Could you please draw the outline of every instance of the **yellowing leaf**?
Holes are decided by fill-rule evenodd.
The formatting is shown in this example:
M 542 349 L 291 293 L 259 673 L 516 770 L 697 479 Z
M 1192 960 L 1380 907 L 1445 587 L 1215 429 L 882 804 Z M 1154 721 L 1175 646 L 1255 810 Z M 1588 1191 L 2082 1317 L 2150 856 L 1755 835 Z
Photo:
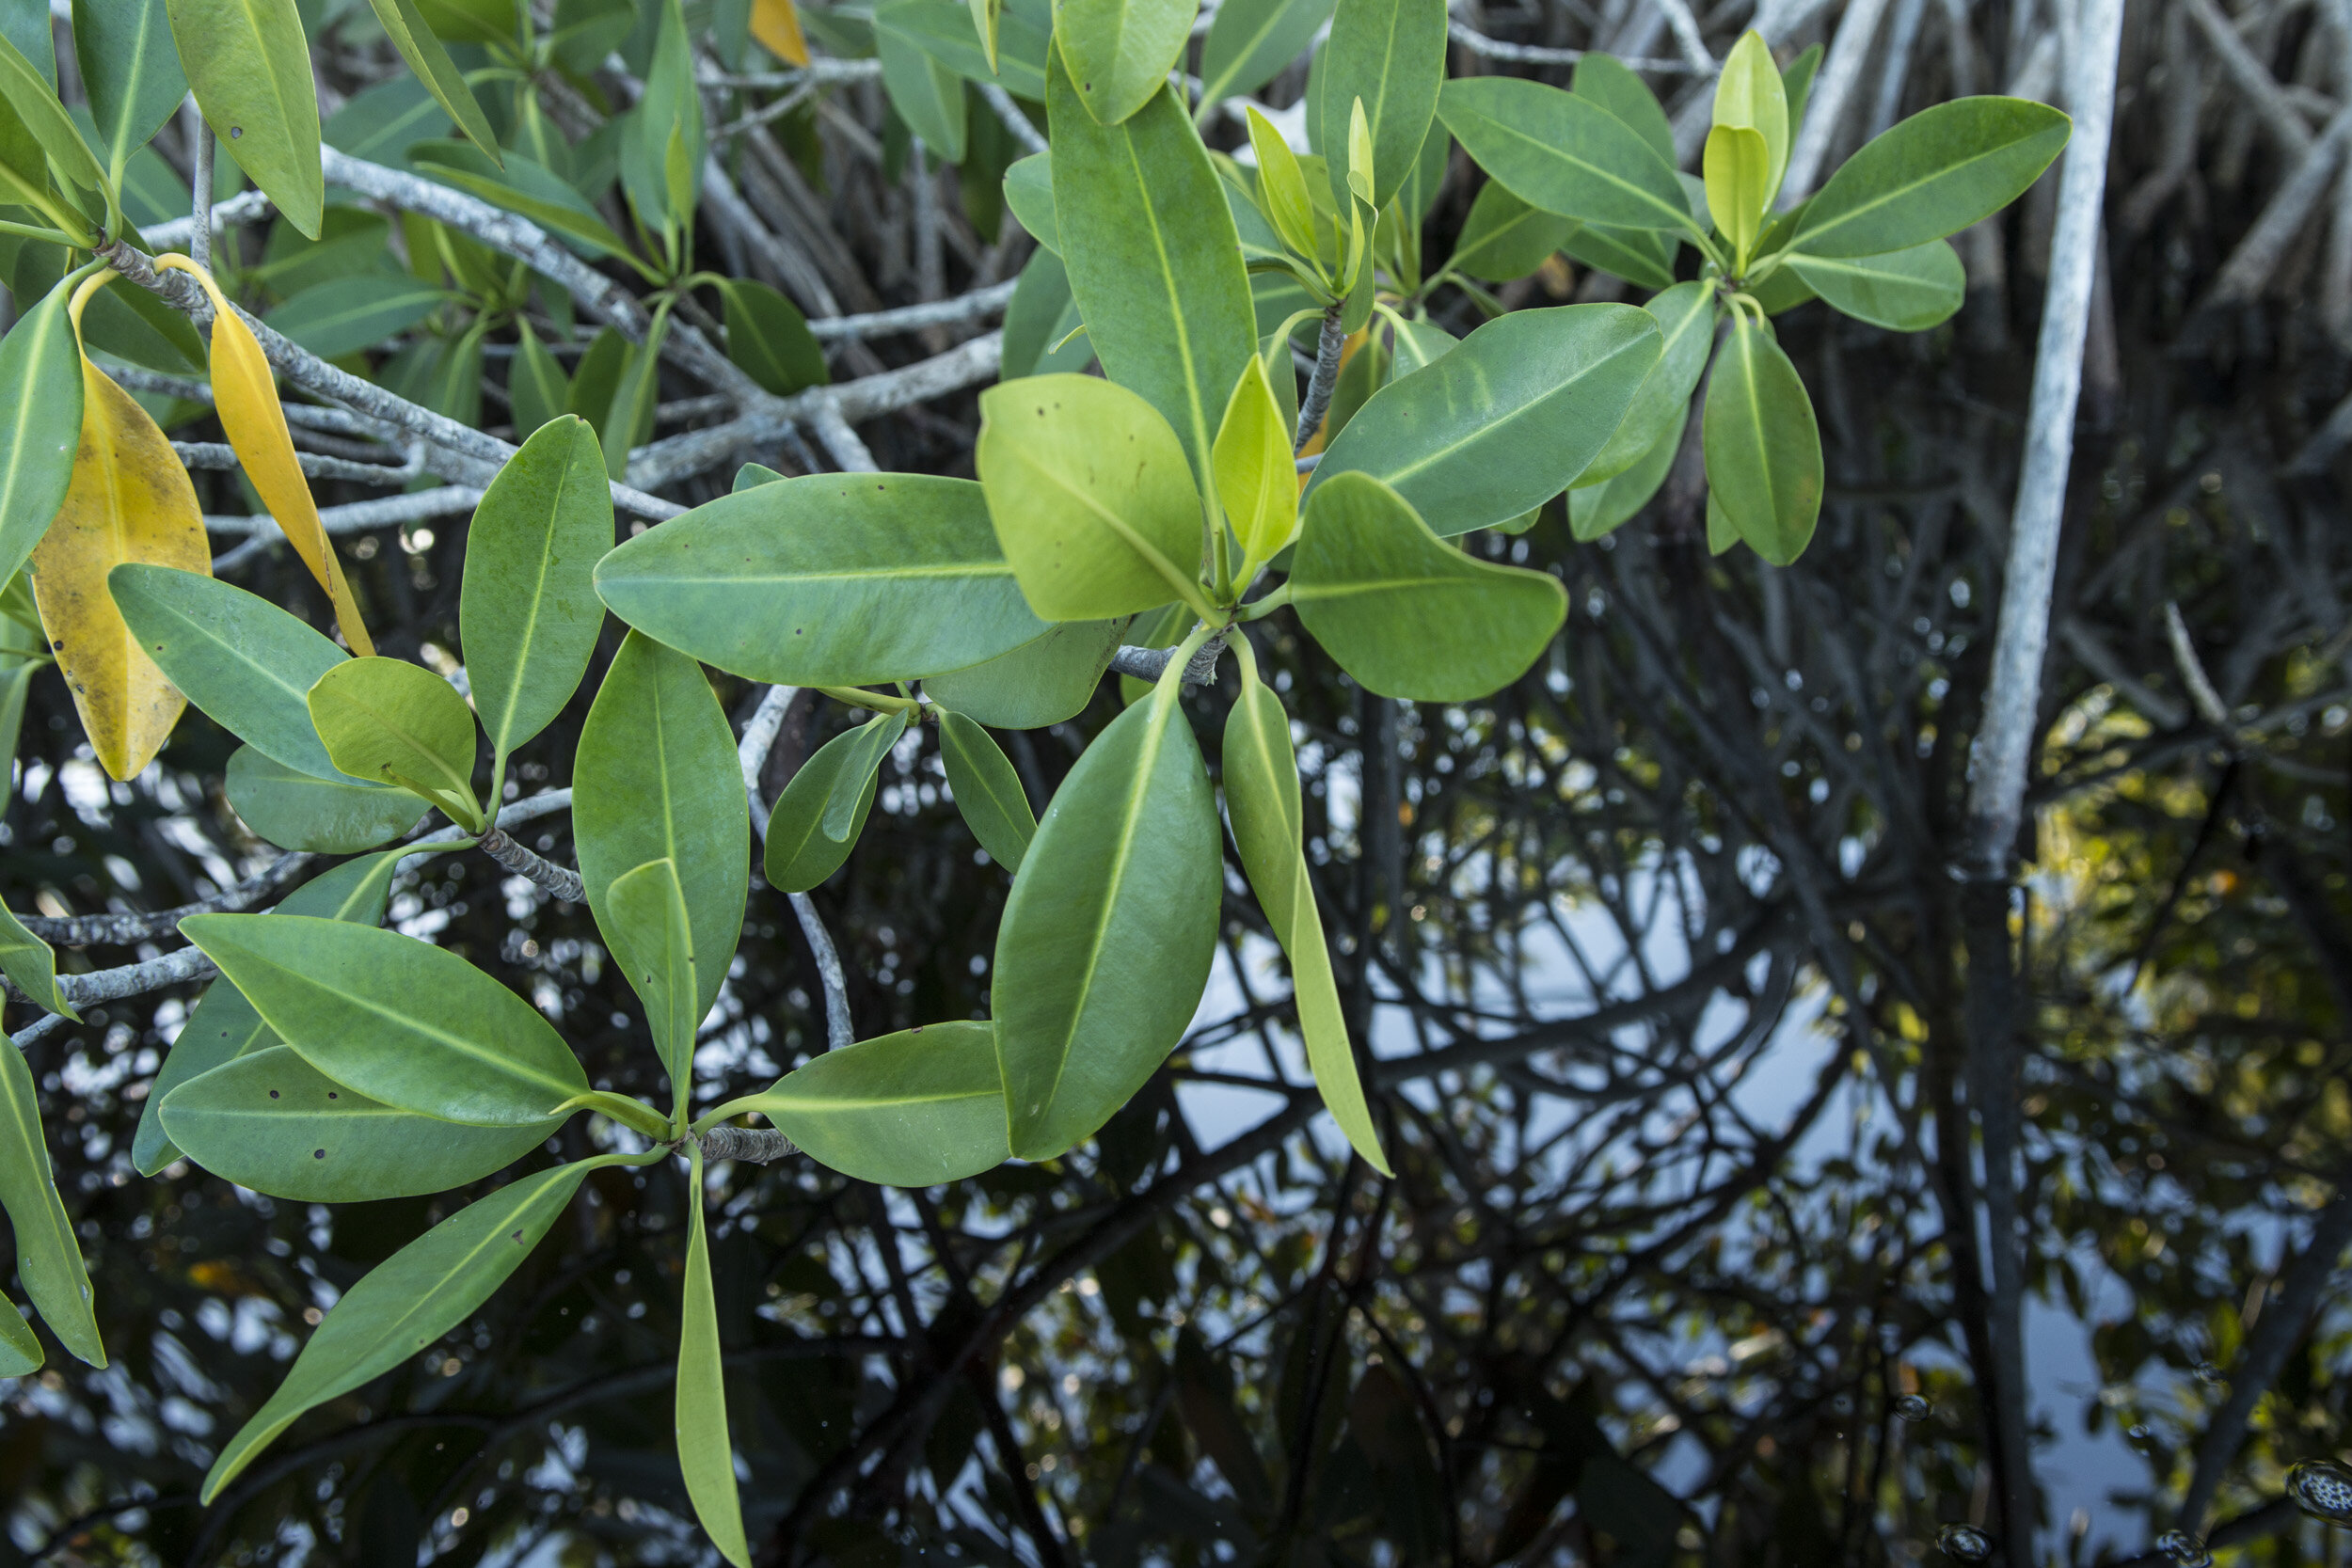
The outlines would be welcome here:
M 301 559 L 330 597 L 346 643 L 362 657 L 374 651 L 299 465 L 266 356 L 253 334 L 208 275 L 183 257 L 169 255 L 157 259 L 158 269 L 177 268 L 194 277 L 210 296 L 215 312 L 211 333 L 212 381 L 217 413 L 248 479 Z
M 210 575 L 210 552 L 195 491 L 168 441 L 144 408 L 85 358 L 84 418 L 72 478 L 61 509 L 31 558 L 34 591 L 42 624 L 97 758 L 114 779 L 128 780 L 142 770 L 165 743 L 185 703 L 131 633 L 108 591 L 107 575 L 116 565 L 134 561 Z
M 754 0 L 749 28 L 756 40 L 778 57 L 801 68 L 809 67 L 810 56 L 793 0 Z

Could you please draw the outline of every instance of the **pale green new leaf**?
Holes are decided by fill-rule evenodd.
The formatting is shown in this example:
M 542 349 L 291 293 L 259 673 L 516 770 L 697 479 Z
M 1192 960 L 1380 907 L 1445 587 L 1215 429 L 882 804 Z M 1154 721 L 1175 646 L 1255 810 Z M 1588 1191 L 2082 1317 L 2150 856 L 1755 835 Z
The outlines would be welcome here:
M 0 1210 L 5 1210 L 15 1235 L 17 1272 L 37 1310 L 68 1350 L 86 1363 L 102 1368 L 108 1364 L 93 1309 L 89 1281 L 74 1235 L 72 1223 L 57 1194 L 39 1111 L 35 1084 L 22 1053 L 12 1046 L 0 1046 Z M 0 1301 L 0 1311 L 14 1312 L 13 1307 Z
M 1785 264 L 1818 296 L 1844 314 L 1893 331 L 1919 331 L 1937 325 L 1954 314 L 1964 301 L 1967 277 L 1955 248 L 1946 240 L 1936 240 L 1911 249 L 1851 259 L 1790 254 Z
M 993 1167 L 1009 1157 L 1003 1085 L 991 1022 L 955 1022 L 925 1026 L 864 1041 L 817 1056 L 761 1093 L 723 1106 L 716 1116 L 758 1112 L 819 1164 L 858 1180 L 916 1190 L 957 1180 Z
M 1308 500 L 1337 475 L 1357 470 L 1390 484 L 1429 526 L 1449 537 L 1517 517 L 1561 492 L 1601 451 L 1659 357 L 1661 341 L 1657 319 L 1633 306 L 1597 304 L 1514 311 L 1486 324 L 1437 361 L 1387 386 L 1368 400 L 1332 443 L 1309 483 Z
M 1009 872 L 1018 872 L 1036 832 L 1036 819 L 1015 769 L 985 728 L 963 714 L 949 710 L 941 715 L 938 741 L 949 788 L 961 815 L 989 855 Z
M 1282 948 L 1291 959 L 1296 1012 L 1311 1069 L 1323 1100 L 1350 1142 L 1377 1172 L 1391 1175 L 1358 1073 L 1304 853 L 1301 793 L 1288 718 L 1278 696 L 1258 679 L 1253 655 L 1241 651 L 1241 689 L 1226 721 L 1222 750 L 1223 782 L 1229 816 L 1245 871 Z
M 208 955 L 281 1039 L 336 1083 L 395 1107 L 423 1116 L 481 1126 L 548 1129 L 553 1108 L 590 1087 L 577 1059 L 536 1007 L 453 952 L 375 926 L 303 915 L 207 914 L 183 919 L 181 931 Z
M 460 604 L 461 638 L 475 709 L 491 747 L 494 769 L 559 714 L 583 678 L 604 620 L 592 575 L 597 560 L 612 545 L 613 511 L 601 451 L 593 428 L 577 417 L 562 416 L 539 429 L 500 470 L 475 510 L 468 539 Z
M 704 1211 L 705 1162 L 699 1146 L 690 1146 L 688 1243 L 680 1315 L 680 1335 L 675 1404 L 675 1434 L 686 1489 L 697 1518 L 724 1560 L 736 1568 L 750 1568 L 751 1557 L 741 1518 L 733 1455 L 728 1434 L 724 1383 Z
M 2028 100 L 1985 96 L 1948 101 L 1911 117 L 1868 142 L 1835 172 L 1813 198 L 1790 246 L 1820 258 L 1859 257 L 1910 249 L 1956 232 L 2012 201 L 2035 182 L 2063 149 L 2071 133 L 2071 119 L 2058 110 Z
M 1340 474 L 1312 493 L 1290 582 L 1293 602 L 1306 628 L 1360 685 L 1380 695 L 1421 701 L 1466 701 L 1489 694 L 1522 674 L 1543 652 L 1565 616 L 1565 595 L 1558 580 L 1548 574 L 1475 560 L 1434 534 L 1399 493 L 1366 474 Z
M 466 1318 L 511 1275 L 551 1226 L 586 1175 L 612 1157 L 565 1164 L 524 1178 L 465 1208 L 393 1255 L 345 1292 L 310 1339 L 280 1386 L 223 1449 L 203 1483 L 201 1498 L 208 1503 L 302 1413 L 397 1368 Z
M 1802 378 L 1777 342 L 1741 315 L 1720 352 L 1708 386 L 1704 413 L 1704 446 L 1711 505 L 1719 505 L 1737 534 L 1768 562 L 1785 567 L 1802 554 L 1812 535 L 1821 502 L 1824 471 L 1816 418 Z
M 1109 378 L 1148 400 L 1172 426 L 1199 483 L 1204 481 L 1218 412 L 1245 357 L 1254 353 L 1258 336 L 1248 280 L 1219 180 L 1194 126 L 1173 91 L 1162 91 L 1121 125 L 1098 125 L 1079 103 L 1068 77 L 1056 69 L 1048 89 L 1056 223 L 1073 293 L 1096 354 Z
M 1753 129 L 1717 124 L 1708 135 L 1704 154 L 1707 202 L 1717 227 L 1731 247 L 1734 266 L 1741 266 L 1753 251 L 1764 220 L 1770 151 L 1764 137 Z
M 290 1047 L 266 1045 L 182 1084 L 161 1104 L 162 1127 L 179 1150 L 209 1171 L 242 1187 L 294 1201 L 326 1203 L 365 1201 L 429 1194 L 469 1184 L 513 1164 L 547 1139 L 546 1122 L 515 1127 L 468 1125 L 405 1111 L 378 1102 L 325 1076 Z
M 747 678 L 798 685 L 860 685 L 915 678 L 992 658 L 1040 636 L 1046 626 L 1029 608 L 993 526 L 981 485 L 967 480 L 869 473 L 812 475 L 762 485 L 710 501 L 625 542 L 596 565 L 596 590 L 621 620 L 670 646 Z M 988 400 L 1075 377 L 1035 378 L 984 395 Z M 1186 518 L 1198 557 L 1199 508 L 1194 502 Z M 980 472 L 988 473 L 984 434 Z
M 1098 1129 L 1147 1082 L 1184 1034 L 1206 985 L 1216 943 L 1223 863 L 1213 791 L 1181 698 L 1182 660 L 1177 660 L 1147 699 L 1128 707 L 1087 750 L 1049 804 L 1008 899 L 994 952 L 992 1002 L 1012 1154 L 1030 1160 L 1052 1159 Z
M 202 114 L 239 166 L 303 235 L 320 237 L 325 189 L 321 154 L 321 125 L 307 40 L 294 0 L 166 0 L 177 50 Z
M 1129 614 L 1182 597 L 1202 599 L 1197 581 L 1202 549 L 1201 507 L 1184 451 L 1167 421 L 1145 400 L 1116 382 L 1061 373 L 1025 378 L 983 392 L 976 465 L 1002 554 L 1030 609 L 1044 621 L 1089 620 Z
M 616 878 L 652 860 L 673 861 L 689 910 L 694 953 L 731 957 L 737 948 L 749 884 L 749 816 L 733 731 L 706 675 L 693 659 L 632 630 L 623 641 L 584 724 L 574 768 L 574 832 L 580 870 L 599 927 L 611 940 L 606 891 Z M 707 1015 L 727 971 L 723 958 L 698 967 L 697 1018 Z
M 310 688 L 307 705 L 333 766 L 353 778 L 395 784 L 423 797 L 468 829 L 478 828 L 483 818 L 470 781 L 477 749 L 474 715 L 447 681 L 421 667 L 388 657 L 369 657 L 331 664 Z
M 1213 451 L 1217 497 L 1242 547 L 1245 562 L 1235 579 L 1246 584 L 1262 565 L 1288 544 L 1295 531 L 1299 489 L 1293 458 L 1292 432 L 1276 399 L 1262 360 L 1252 355 L 1230 396 Z
M 1757 134 L 1765 145 L 1760 210 L 1768 210 L 1780 186 L 1789 154 L 1794 131 L 1782 76 L 1762 36 L 1752 28 L 1743 34 L 1724 60 L 1712 105 L 1712 126 L 1748 129 Z M 1723 209 L 1709 196 L 1721 224 Z

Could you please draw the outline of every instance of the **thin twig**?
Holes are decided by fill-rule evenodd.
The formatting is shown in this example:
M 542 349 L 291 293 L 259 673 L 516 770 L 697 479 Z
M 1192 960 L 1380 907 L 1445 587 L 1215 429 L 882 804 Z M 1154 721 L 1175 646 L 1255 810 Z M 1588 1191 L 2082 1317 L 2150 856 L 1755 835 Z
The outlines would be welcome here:
M 946 299 L 865 314 L 809 319 L 807 325 L 812 335 L 822 341 L 866 338 L 912 331 L 929 326 L 957 325 L 1000 312 L 1009 302 L 1018 284 L 1015 280 L 987 286 Z
M 828 1048 L 838 1050 L 855 1041 L 849 1007 L 845 974 L 835 947 L 818 911 L 804 892 L 787 895 L 815 958 L 825 997 Z M 739 748 L 739 758 L 753 822 L 763 843 L 768 830 L 769 809 L 760 793 L 759 779 L 797 687 L 774 686 L 768 689 L 748 723 Z

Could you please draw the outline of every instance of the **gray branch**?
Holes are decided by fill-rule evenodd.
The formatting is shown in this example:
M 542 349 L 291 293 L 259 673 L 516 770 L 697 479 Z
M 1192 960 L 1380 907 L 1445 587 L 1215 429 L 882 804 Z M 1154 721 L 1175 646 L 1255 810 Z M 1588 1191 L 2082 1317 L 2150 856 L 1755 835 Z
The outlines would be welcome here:
M 930 326 L 958 325 L 998 313 L 1008 305 L 1018 284 L 1017 279 L 978 289 L 948 299 L 865 314 L 810 319 L 807 324 L 811 334 L 821 341 L 865 338 L 911 331 Z
M 560 900 L 576 903 L 584 902 L 584 884 L 580 874 L 548 862 L 507 834 L 501 828 L 494 826 L 479 840 L 479 847 L 497 863 L 521 876 Z
M 1175 651 L 1171 648 L 1153 649 L 1123 644 L 1115 652 L 1107 669 L 1110 673 L 1155 683 L 1160 679 Z M 1227 634 L 1220 634 L 1208 640 L 1189 659 L 1183 677 L 1184 687 L 1215 685 L 1216 665 L 1226 644 Z
M 161 911 L 61 917 L 20 916 L 20 923 L 32 934 L 56 945 L 78 947 L 96 945 L 130 945 L 176 933 L 181 919 L 203 913 L 243 911 L 293 880 L 312 857 L 308 852 L 294 851 L 281 855 L 262 872 L 204 899 Z
M 1484 58 L 1524 64 L 1574 64 L 1591 51 L 1578 49 L 1521 44 L 1492 38 L 1457 20 L 1449 20 L 1449 34 L 1454 43 Z M 1618 61 L 1633 71 L 1662 75 L 1687 75 L 1699 74 L 1689 61 L 1679 59 L 1629 56 Z
M 797 1152 L 797 1146 L 782 1132 L 771 1129 L 751 1129 L 722 1125 L 699 1133 L 695 1139 L 707 1160 L 727 1159 L 760 1164 L 770 1164 Z
M 387 487 L 402 485 L 418 477 L 421 467 L 357 462 L 306 451 L 295 453 L 303 472 L 310 477 L 347 481 Z M 174 441 L 172 446 L 183 466 L 191 469 L 233 470 L 243 466 L 232 446 L 225 443 Z
M 1294 443 L 1295 453 L 1304 447 L 1322 425 L 1336 386 L 1345 338 L 1343 322 L 1343 305 L 1336 303 L 1325 309 L 1319 332 L 1318 350 L 1306 398 L 1301 404 Z
M 1827 156 L 1869 55 L 1886 0 L 1850 0 L 1808 99 L 1803 124 L 1789 155 L 1777 204 L 1785 211 L 1812 192 L 1814 181 Z
M 846 977 L 836 949 L 818 911 L 805 892 L 787 895 L 814 956 L 825 999 L 828 1048 L 838 1050 L 855 1041 L 846 990 Z M 767 690 L 746 727 L 739 750 L 739 760 L 754 827 L 764 844 L 770 811 L 760 793 L 759 779 L 797 687 L 772 686 Z

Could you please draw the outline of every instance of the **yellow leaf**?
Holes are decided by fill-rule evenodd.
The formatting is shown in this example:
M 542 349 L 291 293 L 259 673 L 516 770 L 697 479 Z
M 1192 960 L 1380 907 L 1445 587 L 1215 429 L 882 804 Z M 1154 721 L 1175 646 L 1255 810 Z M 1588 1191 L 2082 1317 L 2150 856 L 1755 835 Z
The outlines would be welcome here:
M 267 359 L 255 337 L 207 274 L 182 256 L 158 257 L 158 269 L 178 269 L 195 277 L 211 298 L 215 312 L 210 342 L 212 377 L 216 411 L 248 480 L 301 559 L 329 596 L 346 643 L 362 657 L 374 651 L 299 465 Z
M 41 621 L 97 758 L 114 779 L 128 780 L 142 770 L 164 744 L 186 702 L 138 644 L 111 598 L 106 576 L 116 565 L 131 562 L 164 565 L 210 576 L 210 550 L 194 488 L 165 436 L 140 405 L 85 357 L 83 364 L 85 406 L 79 449 L 65 502 L 30 560 L 34 592 Z
M 810 56 L 793 0 L 754 0 L 750 26 L 753 36 L 772 54 L 790 64 L 803 68 L 810 66 Z

